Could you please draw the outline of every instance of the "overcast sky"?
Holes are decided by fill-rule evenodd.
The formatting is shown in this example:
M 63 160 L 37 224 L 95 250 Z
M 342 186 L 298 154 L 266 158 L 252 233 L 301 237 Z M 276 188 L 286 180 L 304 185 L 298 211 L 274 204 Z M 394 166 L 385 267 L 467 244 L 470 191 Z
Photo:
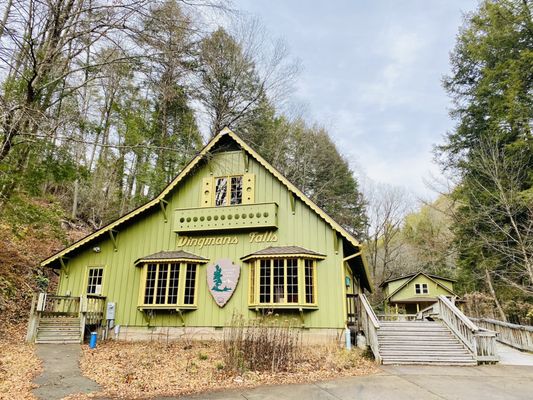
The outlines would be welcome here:
M 300 59 L 303 69 L 296 84 L 295 101 L 306 105 L 306 118 L 327 127 L 339 149 L 350 161 L 352 167 L 359 175 L 365 175 L 373 181 L 403 186 L 424 198 L 435 197 L 425 185 L 423 180 L 439 173 L 439 167 L 433 163 L 432 148 L 453 125 L 448 115 L 450 102 L 441 86 L 441 79 L 449 70 L 449 53 L 453 46 L 464 13 L 476 9 L 476 0 L 365 0 L 306 1 L 286 0 L 233 0 L 234 7 L 259 18 L 271 34 L 282 37 L 290 48 L 292 55 Z

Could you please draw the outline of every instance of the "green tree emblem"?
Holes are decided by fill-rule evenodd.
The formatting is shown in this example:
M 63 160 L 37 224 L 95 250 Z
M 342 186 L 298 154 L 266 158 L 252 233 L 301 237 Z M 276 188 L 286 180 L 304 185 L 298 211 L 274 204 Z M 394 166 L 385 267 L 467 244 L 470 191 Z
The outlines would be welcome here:
M 227 287 L 221 288 L 223 275 L 221 267 L 217 264 L 215 267 L 215 272 L 214 270 L 213 277 L 214 285 L 212 289 L 213 291 L 222 292 L 230 291 L 231 289 Z

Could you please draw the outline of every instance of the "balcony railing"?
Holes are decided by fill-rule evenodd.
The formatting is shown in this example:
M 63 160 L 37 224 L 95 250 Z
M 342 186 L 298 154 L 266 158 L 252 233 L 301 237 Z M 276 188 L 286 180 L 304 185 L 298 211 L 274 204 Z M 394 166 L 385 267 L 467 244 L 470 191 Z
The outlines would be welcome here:
M 180 209 L 175 210 L 175 220 L 174 231 L 181 232 L 215 231 L 226 230 L 251 229 L 264 228 L 277 228 L 277 209 L 278 207 L 276 203 L 261 203 L 255 204 L 229 206 Z

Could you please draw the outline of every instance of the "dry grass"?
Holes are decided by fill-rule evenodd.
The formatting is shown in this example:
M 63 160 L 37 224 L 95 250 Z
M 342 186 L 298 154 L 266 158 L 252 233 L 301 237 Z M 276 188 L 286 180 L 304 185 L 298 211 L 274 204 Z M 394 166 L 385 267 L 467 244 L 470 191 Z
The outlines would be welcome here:
M 27 399 L 35 399 L 30 390 L 37 386 L 32 383 L 33 378 L 41 372 L 41 363 L 34 353 L 33 345 L 27 344 L 23 342 L 25 330 L 25 326 L 16 326 L 5 329 L 0 339 L 0 399 L 12 400 Z
M 148 398 L 158 396 L 173 396 L 224 389 L 272 384 L 299 383 L 332 379 L 344 376 L 354 376 L 374 373 L 378 370 L 373 362 L 363 357 L 359 351 L 347 352 L 335 346 L 325 346 L 303 347 L 295 363 L 288 372 L 255 372 L 249 371 L 238 374 L 224 365 L 223 346 L 221 342 L 196 342 L 192 343 L 176 342 L 166 344 L 155 342 L 113 342 L 101 343 L 96 350 L 91 350 L 85 345 L 81 366 L 84 375 L 94 380 L 104 388 L 102 395 L 117 398 Z M 85 398 L 77 396 L 72 398 Z

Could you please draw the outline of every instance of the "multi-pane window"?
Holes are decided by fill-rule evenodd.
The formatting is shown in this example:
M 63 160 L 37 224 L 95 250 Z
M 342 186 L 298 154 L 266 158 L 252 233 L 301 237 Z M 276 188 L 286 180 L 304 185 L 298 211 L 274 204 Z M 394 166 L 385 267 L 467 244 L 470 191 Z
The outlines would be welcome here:
M 428 285 L 425 283 L 418 283 L 416 284 L 415 285 L 415 293 L 418 294 L 427 294 L 429 293 L 428 289 Z
M 215 206 L 237 205 L 242 204 L 242 192 L 243 176 L 231 176 L 229 177 L 217 177 L 215 180 Z
M 310 260 L 305 260 L 304 263 L 305 289 L 306 303 L 315 303 L 315 278 L 314 261 Z
M 103 273 L 104 271 L 103 267 L 89 267 L 88 271 L 87 294 L 91 294 L 100 295 L 102 292 Z
M 251 261 L 249 294 L 250 304 L 262 304 L 267 305 L 271 304 L 296 305 L 308 304 L 312 305 L 316 304 L 315 282 L 316 276 L 315 268 L 316 260 L 293 258 L 268 258 Z
M 144 290 L 142 294 L 142 305 L 164 306 L 181 305 L 195 305 L 197 281 L 197 264 L 191 263 L 149 263 L 145 265 L 145 281 Z

